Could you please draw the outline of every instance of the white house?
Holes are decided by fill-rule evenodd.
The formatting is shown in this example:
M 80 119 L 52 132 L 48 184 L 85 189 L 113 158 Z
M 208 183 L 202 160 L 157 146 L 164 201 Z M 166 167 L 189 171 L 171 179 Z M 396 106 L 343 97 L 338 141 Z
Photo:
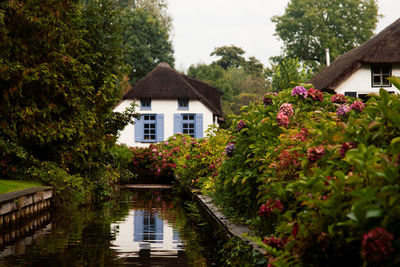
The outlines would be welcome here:
M 135 124 L 126 126 L 120 135 L 118 142 L 131 146 L 147 146 L 152 143 L 160 142 L 179 132 L 190 135 L 196 138 L 202 138 L 206 129 L 211 125 L 218 123 L 218 120 L 222 118 L 222 92 L 217 88 L 177 72 L 166 63 L 160 63 L 158 66 L 132 87 L 129 91 L 125 93 L 122 100 L 118 106 L 113 109 L 117 112 L 122 112 L 133 102 L 137 103 L 139 113 L 142 114 L 140 119 L 135 120 Z
M 326 67 L 310 80 L 316 89 L 333 93 L 338 93 L 363 99 L 367 98 L 367 95 L 371 93 L 378 93 L 380 88 L 384 88 L 391 93 L 399 93 L 399 90 L 384 78 L 392 76 L 400 76 L 400 18 L 378 34 L 360 46 L 338 57 L 331 65 Z

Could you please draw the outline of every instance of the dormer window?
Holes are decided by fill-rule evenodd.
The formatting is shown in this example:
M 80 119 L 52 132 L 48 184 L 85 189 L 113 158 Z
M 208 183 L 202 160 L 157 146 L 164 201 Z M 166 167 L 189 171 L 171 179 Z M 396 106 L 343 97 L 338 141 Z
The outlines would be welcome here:
M 140 101 L 140 108 L 143 110 L 147 110 L 145 109 L 150 110 L 151 108 L 151 98 L 141 98 Z
M 391 83 L 385 78 L 391 77 L 392 73 L 392 68 L 391 64 L 377 64 L 371 66 L 371 72 L 372 78 L 371 76 L 372 83 L 372 87 L 391 87 Z
M 189 98 L 178 98 L 178 109 L 182 109 L 187 110 L 189 109 Z

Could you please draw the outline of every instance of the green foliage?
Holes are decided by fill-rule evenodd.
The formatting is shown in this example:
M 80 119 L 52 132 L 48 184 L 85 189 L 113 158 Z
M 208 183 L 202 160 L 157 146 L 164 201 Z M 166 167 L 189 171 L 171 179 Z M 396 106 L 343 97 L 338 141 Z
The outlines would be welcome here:
M 214 62 L 214 64 L 218 65 L 224 69 L 233 68 L 237 68 L 241 66 L 245 61 L 243 55 L 245 52 L 242 48 L 233 45 L 229 46 L 224 46 L 216 48 L 211 52 L 210 56 L 216 56 L 221 58 Z
M 306 67 L 302 66 L 297 58 L 291 58 L 287 57 L 279 60 L 276 64 L 272 64 L 272 67 L 266 71 L 267 77 L 270 78 L 273 91 L 279 91 L 293 87 L 293 84 L 303 83 L 308 81 L 312 76 L 311 69 Z
M 325 65 L 325 49 L 329 48 L 333 59 L 365 42 L 372 37 L 375 28 L 378 21 L 378 8 L 375 0 L 291 0 L 286 7 L 285 12 L 282 16 L 274 16 L 271 21 L 276 24 L 276 35 L 280 37 L 284 43 L 284 51 L 289 57 L 298 58 L 302 61 L 307 61 L 316 62 L 322 65 Z
M 261 96 L 269 89 L 267 82 L 261 73 L 261 66 L 256 64 L 255 65 L 251 64 L 249 65 L 245 62 L 241 68 L 230 68 L 225 70 L 217 64 L 206 65 L 202 64 L 196 65 L 191 65 L 188 70 L 188 76 L 201 80 L 218 88 L 223 92 L 223 108 L 225 115 L 237 114 L 238 110 L 244 105 L 250 104 L 248 100 L 257 98 L 256 95 Z M 255 59 L 250 59 L 255 62 Z
M 167 62 L 172 68 L 174 65 L 173 48 L 170 40 L 169 39 L 169 29 L 152 10 L 144 7 L 137 7 L 133 9 L 127 8 L 123 9 L 123 16 L 121 19 L 121 23 L 124 28 L 123 34 L 124 46 L 124 57 L 129 69 L 128 74 L 131 80 L 131 84 L 135 83 L 151 71 L 159 62 Z
M 0 98 L 0 153 L 3 159 L 0 168 L 7 179 L 31 179 L 35 177 L 48 184 L 56 186 L 63 192 L 76 191 L 78 197 L 91 191 L 105 195 L 109 194 L 109 181 L 115 177 L 110 171 L 105 160 L 113 139 L 106 135 L 109 129 L 105 126 L 112 118 L 112 108 L 121 97 L 122 89 L 120 85 L 123 76 L 121 27 L 118 25 L 119 11 L 115 9 L 111 0 L 93 1 L 74 1 L 62 2 L 54 0 L 8 1 L 0 3 L 0 86 L 2 90 Z M 46 176 L 49 171 L 52 175 Z M 119 124 L 117 128 L 123 127 Z

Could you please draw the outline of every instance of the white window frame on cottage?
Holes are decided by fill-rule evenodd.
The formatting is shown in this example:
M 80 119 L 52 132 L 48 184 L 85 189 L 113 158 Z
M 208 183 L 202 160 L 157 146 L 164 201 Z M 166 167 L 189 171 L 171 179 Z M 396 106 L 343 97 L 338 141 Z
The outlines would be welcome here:
M 392 84 L 386 79 L 384 79 L 392 76 L 392 65 L 390 64 L 372 64 L 371 67 L 371 86 L 374 87 L 380 87 L 378 88 L 385 87 L 392 87 Z
M 203 138 L 203 114 L 199 113 L 177 113 L 179 114 L 174 114 L 174 134 L 181 133 L 190 135 L 195 138 Z M 190 131 L 193 130 L 193 132 Z
M 135 119 L 135 142 L 147 143 L 151 143 L 160 142 L 164 140 L 164 114 L 157 114 L 148 113 L 142 114 L 140 118 Z

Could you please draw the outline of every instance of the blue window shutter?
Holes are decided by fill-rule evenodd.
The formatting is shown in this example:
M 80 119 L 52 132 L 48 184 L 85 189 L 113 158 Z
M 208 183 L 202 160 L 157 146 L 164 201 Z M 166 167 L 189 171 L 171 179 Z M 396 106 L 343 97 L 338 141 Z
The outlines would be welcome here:
M 203 114 L 196 114 L 195 121 L 195 137 L 198 138 L 203 138 Z
M 157 134 L 156 138 L 157 142 L 165 141 L 164 140 L 164 114 L 157 114 L 156 117 L 156 134 Z
M 182 118 L 181 114 L 174 114 L 174 134 L 178 133 L 179 132 L 183 133 L 182 132 Z
M 135 126 L 134 124 L 135 130 L 135 142 L 142 142 L 143 140 L 143 120 L 141 119 L 136 119 L 135 117 Z

